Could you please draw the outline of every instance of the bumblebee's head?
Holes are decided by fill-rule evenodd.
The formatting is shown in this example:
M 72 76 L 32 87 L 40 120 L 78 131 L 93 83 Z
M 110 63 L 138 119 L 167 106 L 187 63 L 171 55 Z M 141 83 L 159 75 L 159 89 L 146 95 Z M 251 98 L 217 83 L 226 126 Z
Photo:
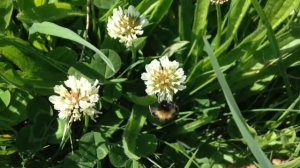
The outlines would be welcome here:
M 163 111 L 169 112 L 170 111 L 178 111 L 178 106 L 173 102 L 169 102 L 165 100 L 164 100 L 158 104 L 158 110 Z

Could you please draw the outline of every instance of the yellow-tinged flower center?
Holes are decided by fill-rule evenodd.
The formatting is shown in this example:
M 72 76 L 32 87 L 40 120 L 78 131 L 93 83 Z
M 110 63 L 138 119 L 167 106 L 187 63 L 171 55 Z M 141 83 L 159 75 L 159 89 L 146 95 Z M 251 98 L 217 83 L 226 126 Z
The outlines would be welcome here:
M 136 29 L 135 31 L 135 27 L 139 25 L 140 23 L 139 24 L 139 19 L 131 16 L 126 16 L 128 17 L 123 17 L 121 18 L 120 27 L 124 28 L 124 32 L 122 32 L 122 35 L 125 36 L 131 35 L 135 33 Z
M 81 97 L 80 98 L 80 93 L 78 92 L 69 91 L 71 92 L 67 93 L 66 98 L 72 102 L 73 102 L 74 99 L 76 101 L 74 102 L 78 105 L 80 101 Z
M 163 70 L 159 70 L 161 71 L 157 71 L 155 75 L 155 80 L 154 78 L 155 83 L 160 90 L 165 90 L 171 87 L 173 79 L 173 75 L 168 72 L 169 71 Z

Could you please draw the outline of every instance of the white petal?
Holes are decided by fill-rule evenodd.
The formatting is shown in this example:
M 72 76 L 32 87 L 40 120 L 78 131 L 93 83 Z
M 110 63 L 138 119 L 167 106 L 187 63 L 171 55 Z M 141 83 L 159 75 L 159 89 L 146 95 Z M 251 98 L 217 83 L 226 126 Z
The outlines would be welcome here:
M 130 5 L 127 9 L 123 10 L 119 5 L 119 7 L 114 9 L 113 11 L 113 15 L 108 19 L 107 27 L 108 35 L 115 39 L 118 38 L 120 42 L 125 44 L 128 47 L 132 46 L 132 40 L 136 39 L 138 34 L 142 36 L 143 32 L 142 28 L 146 26 L 148 22 L 144 15 L 139 15 L 141 14 L 137 11 L 136 11 L 134 7 Z

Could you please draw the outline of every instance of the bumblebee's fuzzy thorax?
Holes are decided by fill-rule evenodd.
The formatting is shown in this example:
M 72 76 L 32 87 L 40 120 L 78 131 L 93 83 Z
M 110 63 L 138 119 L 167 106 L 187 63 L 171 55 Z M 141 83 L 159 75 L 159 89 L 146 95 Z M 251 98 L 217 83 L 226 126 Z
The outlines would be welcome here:
M 178 110 L 178 106 L 173 102 L 169 102 L 165 100 L 161 101 L 156 107 L 151 107 L 150 105 L 150 112 L 162 121 L 171 119 L 177 114 Z

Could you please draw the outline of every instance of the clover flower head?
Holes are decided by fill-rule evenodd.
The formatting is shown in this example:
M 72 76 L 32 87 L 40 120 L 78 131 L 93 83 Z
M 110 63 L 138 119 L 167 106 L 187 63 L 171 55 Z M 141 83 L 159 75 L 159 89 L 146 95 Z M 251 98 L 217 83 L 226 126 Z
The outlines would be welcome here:
M 64 83 L 64 85 L 57 85 L 54 87 L 54 91 L 56 94 L 49 97 L 49 101 L 54 104 L 54 109 L 59 111 L 59 118 L 69 120 L 69 122 L 80 120 L 82 115 L 89 115 L 93 121 L 95 116 L 100 112 L 95 109 L 96 104 L 99 100 L 98 89 L 99 91 L 98 80 L 95 81 L 93 85 L 85 78 L 81 77 L 80 80 L 73 76 L 69 76 L 68 79 Z
M 229 0 L 209 0 L 214 4 L 221 4 L 221 5 L 228 1 Z
M 146 72 L 141 74 L 141 79 L 145 81 L 146 87 L 146 93 L 149 95 L 157 95 L 159 103 L 160 102 L 164 100 L 169 101 L 173 101 L 173 95 L 177 93 L 177 92 L 186 88 L 187 87 L 183 85 L 184 80 L 185 82 L 186 77 L 182 68 L 179 68 L 179 63 L 176 61 L 170 61 L 168 57 L 164 56 L 159 59 L 160 60 L 155 59 L 149 64 L 145 66 Z
M 137 11 L 136 11 L 134 7 L 130 5 L 127 9 L 122 9 L 119 5 L 119 7 L 114 9 L 113 11 L 113 15 L 112 16 L 108 18 L 107 28 L 108 34 L 111 38 L 115 39 L 119 38 L 120 43 L 125 43 L 126 47 L 128 47 L 132 46 L 132 40 L 136 39 L 138 35 L 142 35 L 143 33 L 143 28 L 148 25 L 148 21 L 144 15 L 139 15 L 141 14 Z

